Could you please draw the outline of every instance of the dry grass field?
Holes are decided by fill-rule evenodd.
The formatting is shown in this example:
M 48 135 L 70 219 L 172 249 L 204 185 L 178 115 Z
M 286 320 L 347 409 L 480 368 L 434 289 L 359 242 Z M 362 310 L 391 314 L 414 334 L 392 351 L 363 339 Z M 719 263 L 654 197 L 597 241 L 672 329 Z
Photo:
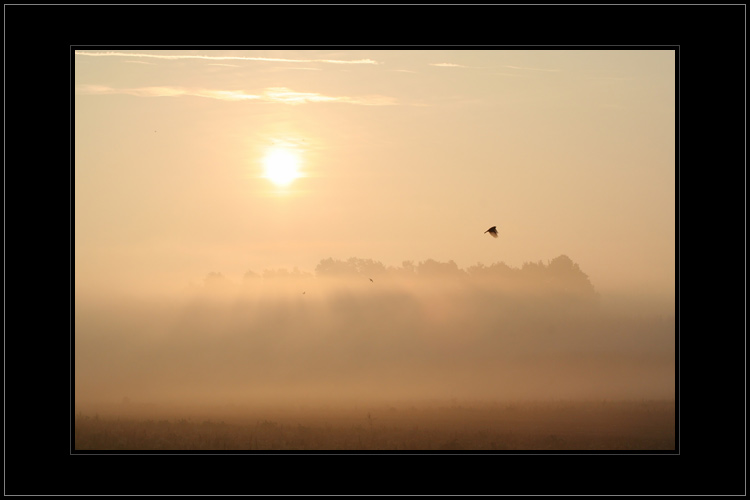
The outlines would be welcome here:
M 178 452 L 195 450 L 296 451 L 370 450 L 443 452 L 448 451 L 565 450 L 570 451 L 675 450 L 675 401 L 644 400 L 639 401 L 587 401 L 464 403 L 458 402 L 381 405 L 355 405 L 345 408 L 333 406 L 253 409 L 232 407 L 210 411 L 185 410 L 180 417 L 175 412 L 151 408 L 150 413 L 132 408 L 99 409 L 95 412 L 78 412 L 75 417 L 75 450 L 169 450 Z

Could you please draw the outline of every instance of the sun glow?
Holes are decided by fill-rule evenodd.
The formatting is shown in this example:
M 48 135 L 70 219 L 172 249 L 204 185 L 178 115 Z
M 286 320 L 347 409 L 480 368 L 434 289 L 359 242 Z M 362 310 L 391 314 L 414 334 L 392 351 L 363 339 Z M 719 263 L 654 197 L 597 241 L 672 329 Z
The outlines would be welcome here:
M 300 176 L 299 169 L 300 160 L 298 155 L 290 150 L 278 148 L 274 148 L 269 151 L 263 160 L 264 168 L 264 177 L 268 179 L 274 184 L 281 187 L 287 186 Z

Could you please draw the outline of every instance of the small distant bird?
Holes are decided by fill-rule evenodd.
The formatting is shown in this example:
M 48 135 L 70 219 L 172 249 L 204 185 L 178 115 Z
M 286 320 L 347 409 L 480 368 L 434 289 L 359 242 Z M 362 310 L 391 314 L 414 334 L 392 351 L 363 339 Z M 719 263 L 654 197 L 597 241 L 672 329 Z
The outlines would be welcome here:
M 372 282 L 374 282 L 372 278 L 370 278 L 368 279 Z
M 304 295 L 306 292 L 303 291 L 302 294 Z
M 492 227 L 488 229 L 485 233 L 489 232 L 492 237 L 496 238 L 498 237 L 498 233 L 496 227 L 497 226 L 492 226 Z

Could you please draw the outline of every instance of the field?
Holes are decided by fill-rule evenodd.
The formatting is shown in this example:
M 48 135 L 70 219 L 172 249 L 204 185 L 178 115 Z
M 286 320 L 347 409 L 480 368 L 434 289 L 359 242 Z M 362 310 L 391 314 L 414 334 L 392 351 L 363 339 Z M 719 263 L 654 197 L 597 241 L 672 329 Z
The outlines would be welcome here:
M 615 451 L 626 450 L 675 450 L 675 401 L 642 400 L 638 401 L 461 402 L 432 402 L 337 406 L 326 405 L 270 408 L 226 407 L 210 411 L 191 409 L 171 410 L 131 405 L 82 410 L 75 415 L 75 450 L 171 450 L 175 451 L 208 450 L 282 451 L 383 450 L 449 451 L 462 450 L 490 451 L 519 450 Z

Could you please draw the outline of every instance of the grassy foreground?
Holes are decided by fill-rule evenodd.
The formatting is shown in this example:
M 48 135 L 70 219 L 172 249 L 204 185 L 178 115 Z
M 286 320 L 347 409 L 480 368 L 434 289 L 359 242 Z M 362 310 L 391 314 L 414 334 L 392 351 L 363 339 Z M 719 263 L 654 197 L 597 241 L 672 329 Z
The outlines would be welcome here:
M 411 450 L 426 451 L 457 450 L 564 450 L 572 451 L 675 450 L 675 401 L 594 401 L 582 402 L 564 401 L 557 402 L 476 403 L 471 404 L 445 403 L 370 406 L 269 409 L 230 408 L 208 412 L 187 411 L 180 415 L 164 411 L 145 412 L 131 407 L 88 414 L 82 411 L 75 415 L 75 450 L 170 450 L 179 451 L 202 450 L 287 450 L 291 451 L 364 450 Z

